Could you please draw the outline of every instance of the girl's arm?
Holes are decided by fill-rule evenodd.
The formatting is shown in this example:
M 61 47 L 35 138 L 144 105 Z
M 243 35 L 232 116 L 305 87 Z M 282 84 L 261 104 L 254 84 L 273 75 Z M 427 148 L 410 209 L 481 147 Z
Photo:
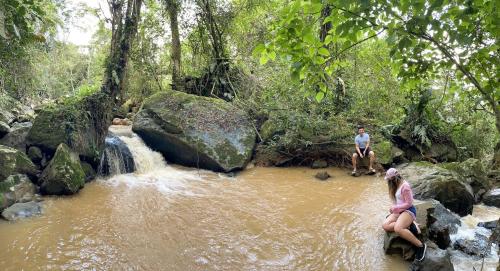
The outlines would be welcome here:
M 403 203 L 395 205 L 391 208 L 391 213 L 396 213 L 398 214 L 406 210 L 412 206 L 413 204 L 413 197 L 411 189 L 408 184 L 404 184 L 404 185 L 401 189 L 401 195 L 403 199 Z

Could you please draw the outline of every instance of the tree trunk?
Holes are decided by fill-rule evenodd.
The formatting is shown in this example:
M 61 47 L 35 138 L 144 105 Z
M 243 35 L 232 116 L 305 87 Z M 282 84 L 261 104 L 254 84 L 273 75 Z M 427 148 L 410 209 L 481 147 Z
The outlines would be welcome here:
M 178 15 L 180 4 L 177 0 L 166 0 L 167 9 L 170 20 L 170 25 L 172 38 L 171 43 L 171 53 L 172 75 L 172 80 L 174 87 L 179 86 L 182 75 L 181 64 L 181 46 L 179 32 L 178 19 Z
M 496 145 L 494 150 L 493 169 L 500 169 L 500 140 L 498 141 Z M 498 134 L 500 134 L 500 106 L 498 105 L 496 105 L 493 109 L 495 116 L 495 123 Z
M 322 8 L 321 13 L 321 18 L 320 23 L 321 21 L 320 32 L 320 39 L 322 43 L 325 41 L 326 36 L 327 36 L 329 31 L 332 29 L 332 25 L 331 21 L 326 23 L 327 24 L 323 23 L 326 18 L 331 15 L 331 7 L 330 5 L 326 5 Z

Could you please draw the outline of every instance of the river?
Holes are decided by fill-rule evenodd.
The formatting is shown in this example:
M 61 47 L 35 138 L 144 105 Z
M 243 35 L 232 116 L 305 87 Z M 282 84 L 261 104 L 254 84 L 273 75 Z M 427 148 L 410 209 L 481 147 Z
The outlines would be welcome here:
M 380 226 L 390 207 L 385 183 L 382 177 L 373 176 L 351 177 L 346 170 L 332 168 L 326 169 L 334 177 L 324 183 L 312 177 L 318 170 L 303 168 L 250 168 L 233 177 L 202 170 L 166 165 L 162 158 L 145 147 L 136 146 L 130 148 L 140 165 L 135 173 L 117 175 L 90 183 L 78 194 L 70 197 L 47 197 L 44 202 L 44 212 L 42 216 L 13 223 L 0 220 L 0 265 L 3 270 L 387 270 L 408 270 L 408 263 L 395 256 L 385 255 L 382 246 L 384 233 Z M 133 134 L 124 138 L 129 146 L 144 144 Z M 478 209 L 491 216 L 491 210 Z

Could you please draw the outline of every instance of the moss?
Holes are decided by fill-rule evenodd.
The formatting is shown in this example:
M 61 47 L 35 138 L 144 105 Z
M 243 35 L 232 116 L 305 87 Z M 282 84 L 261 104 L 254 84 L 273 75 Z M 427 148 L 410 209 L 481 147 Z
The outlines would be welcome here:
M 32 176 L 37 175 L 38 171 L 36 167 L 26 155 L 16 149 L 1 145 L 0 146 L 0 181 L 4 179 L 13 174 L 19 173 L 28 175 Z
M 373 145 L 373 151 L 375 152 L 377 159 L 378 162 L 384 165 L 390 165 L 393 161 L 392 147 L 392 143 L 389 141 L 385 140 L 377 143 Z
M 78 158 L 75 153 L 72 153 L 68 146 L 63 143 L 59 145 L 53 158 L 43 173 L 41 179 L 42 182 L 41 187 L 41 191 L 46 194 L 71 194 L 75 193 L 84 186 L 85 179 L 85 175 Z

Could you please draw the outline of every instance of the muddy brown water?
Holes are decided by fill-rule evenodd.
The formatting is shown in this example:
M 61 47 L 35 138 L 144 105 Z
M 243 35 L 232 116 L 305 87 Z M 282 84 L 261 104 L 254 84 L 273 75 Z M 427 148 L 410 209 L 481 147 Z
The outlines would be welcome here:
M 327 171 L 335 177 L 324 183 L 311 177 L 318 171 L 304 168 L 255 168 L 244 171 L 234 179 L 208 172 L 168 166 L 163 169 L 145 174 L 126 174 L 88 184 L 77 196 L 47 199 L 43 216 L 15 223 L 0 222 L 0 266 L 8 270 L 78 270 L 85 269 L 108 270 L 407 270 L 407 264 L 397 257 L 385 256 L 382 248 L 383 234 L 380 226 L 389 207 L 385 184 L 381 177 L 367 176 L 355 178 L 348 176 L 348 172 L 336 168 Z

